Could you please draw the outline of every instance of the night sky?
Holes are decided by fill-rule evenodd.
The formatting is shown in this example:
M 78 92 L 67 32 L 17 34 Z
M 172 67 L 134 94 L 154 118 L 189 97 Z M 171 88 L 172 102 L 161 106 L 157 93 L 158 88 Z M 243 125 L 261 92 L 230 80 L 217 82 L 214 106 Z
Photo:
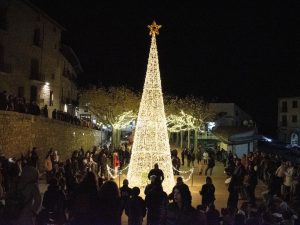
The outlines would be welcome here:
M 300 15 L 297 0 L 289 1 L 246 0 L 242 1 L 175 1 L 141 1 L 135 4 L 131 1 L 105 1 L 39 0 L 30 0 L 36 5 L 61 24 L 67 29 L 63 38 L 63 42 L 71 46 L 78 56 L 85 72 L 79 79 L 79 85 L 84 85 L 88 83 L 101 84 L 107 86 L 125 85 L 136 90 L 142 90 L 145 75 L 150 43 L 147 26 L 152 23 L 153 19 L 162 26 L 157 40 L 162 81 L 163 92 L 182 96 L 189 95 L 202 96 L 208 101 L 235 102 L 243 109 L 255 118 L 260 132 L 269 135 L 275 135 L 277 123 L 277 97 L 300 95 L 300 30 Z

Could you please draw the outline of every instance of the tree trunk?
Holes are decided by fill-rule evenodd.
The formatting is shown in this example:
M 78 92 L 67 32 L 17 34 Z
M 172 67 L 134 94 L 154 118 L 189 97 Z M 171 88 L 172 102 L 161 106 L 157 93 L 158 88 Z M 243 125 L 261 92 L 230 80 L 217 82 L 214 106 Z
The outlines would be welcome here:
M 189 150 L 190 148 L 190 130 L 188 130 L 187 140 L 187 144 Z
M 176 146 L 178 147 L 180 142 L 179 140 L 180 136 L 179 138 L 179 132 L 176 132 Z
M 180 131 L 180 147 L 183 148 L 183 131 Z
M 194 151 L 196 152 L 197 151 L 198 143 L 198 134 L 197 127 L 194 131 Z
M 114 128 L 112 128 L 112 146 L 115 148 L 119 147 L 120 141 L 120 133 L 121 135 L 120 129 Z

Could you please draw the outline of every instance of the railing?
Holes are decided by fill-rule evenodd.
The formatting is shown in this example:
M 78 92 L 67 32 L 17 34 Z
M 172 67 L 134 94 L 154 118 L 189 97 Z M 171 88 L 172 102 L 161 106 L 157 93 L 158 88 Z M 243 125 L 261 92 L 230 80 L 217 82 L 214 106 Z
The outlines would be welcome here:
M 1 63 L 0 64 L 0 72 L 9 73 L 13 72 L 12 71 L 12 69 L 11 64 Z

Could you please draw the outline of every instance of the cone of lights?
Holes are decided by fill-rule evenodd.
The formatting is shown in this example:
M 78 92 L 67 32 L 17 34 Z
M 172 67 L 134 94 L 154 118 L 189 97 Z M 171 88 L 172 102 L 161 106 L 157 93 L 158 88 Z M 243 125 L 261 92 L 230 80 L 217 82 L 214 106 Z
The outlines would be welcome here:
M 174 178 L 171 159 L 169 140 L 167 130 L 167 124 L 164 107 L 161 83 L 157 49 L 156 42 L 156 35 L 159 35 L 158 30 L 161 26 L 156 24 L 155 21 L 149 26 L 151 39 L 151 44 L 144 87 L 137 120 L 129 168 L 127 176 L 131 187 L 137 186 L 143 190 L 149 181 L 147 176 L 149 171 L 153 168 L 155 163 L 158 163 L 159 167 L 164 173 L 165 178 L 163 182 L 164 191 L 170 193 L 174 185 Z

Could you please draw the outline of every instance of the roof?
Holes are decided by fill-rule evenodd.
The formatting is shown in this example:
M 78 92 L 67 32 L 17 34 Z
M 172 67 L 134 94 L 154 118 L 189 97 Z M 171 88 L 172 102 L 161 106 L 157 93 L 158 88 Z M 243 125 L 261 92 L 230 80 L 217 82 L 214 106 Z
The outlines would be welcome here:
M 238 127 L 226 126 L 228 127 L 222 126 L 218 126 L 220 127 L 217 127 L 212 130 L 213 134 L 219 138 L 222 142 L 229 144 L 240 144 L 247 143 L 254 140 L 258 139 L 259 137 L 260 136 L 256 135 L 256 128 L 254 127 L 247 127 L 241 126 L 243 127 Z
M 42 15 L 43 16 L 47 19 L 52 23 L 62 30 L 62 31 L 66 31 L 66 28 L 64 27 L 52 18 L 49 16 L 42 10 L 36 6 L 28 0 L 19 0 L 20 2 L 24 2 L 24 3 L 35 11 Z

